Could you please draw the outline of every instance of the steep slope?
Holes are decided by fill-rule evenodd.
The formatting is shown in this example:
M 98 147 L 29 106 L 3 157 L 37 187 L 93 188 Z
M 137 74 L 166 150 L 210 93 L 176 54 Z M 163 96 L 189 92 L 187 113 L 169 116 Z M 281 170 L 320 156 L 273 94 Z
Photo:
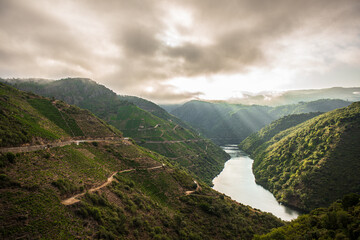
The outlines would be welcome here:
M 347 106 L 352 103 L 347 101 L 332 99 L 325 99 L 312 102 L 303 102 L 296 104 L 275 107 L 252 105 L 231 104 L 222 102 L 215 102 L 191 101 L 170 112 L 200 131 L 205 136 L 214 140 L 219 144 L 234 143 L 239 143 L 251 134 L 261 129 L 261 128 L 275 120 L 287 115 L 294 114 L 314 112 L 325 112 Z
M 88 143 L 84 140 L 74 144 L 67 144 L 62 147 L 48 144 L 46 148 L 31 151 L 27 148 L 17 147 L 18 153 L 14 154 L 12 152 L 0 153 L 0 238 L 5 239 L 164 239 L 227 239 L 232 238 L 251 239 L 254 234 L 261 234 L 283 224 L 280 220 L 271 215 L 237 203 L 213 190 L 202 182 L 195 183 L 193 178 L 185 172 L 172 166 L 167 159 L 158 154 L 137 146 L 123 138 L 117 130 L 111 131 L 111 137 L 107 138 L 112 127 L 106 125 L 87 111 L 62 103 L 62 111 L 71 110 L 83 115 L 80 119 L 89 119 L 89 124 L 99 124 L 90 134 L 84 129 L 84 138 L 90 138 Z M 12 144 L 8 140 L 11 136 L 2 138 L 8 147 L 15 147 L 25 143 L 31 144 L 31 139 L 40 139 L 45 142 L 55 139 L 65 140 L 71 136 L 55 122 L 52 114 L 48 114 L 51 105 L 42 103 L 47 102 L 54 106 L 61 102 L 44 98 L 19 91 L 4 85 L 0 84 L 0 99 L 2 120 L 11 119 L 12 115 L 6 114 L 16 110 L 15 117 L 29 115 L 32 123 L 19 121 L 15 125 L 18 132 L 31 133 L 31 138 Z M 42 104 L 30 105 L 29 101 L 39 100 Z M 81 121 L 73 120 L 77 123 L 81 130 Z M 98 137 L 94 141 L 87 134 Z M 0 148 L 1 152 L 9 148 Z
M 195 173 L 210 185 L 212 180 L 222 169 L 224 163 L 229 157 L 222 149 L 211 142 L 202 138 L 194 131 L 188 129 L 182 121 L 172 116 L 153 103 L 136 97 L 124 97 L 118 96 L 111 90 L 88 79 L 79 79 L 69 78 L 56 81 L 22 80 L 11 79 L 7 82 L 22 90 L 31 91 L 44 96 L 56 98 L 89 110 L 99 117 L 118 129 L 122 131 L 125 137 L 131 137 L 140 144 L 165 156 L 169 157 L 173 164 L 178 164 Z M 146 109 L 150 109 L 151 112 L 145 111 L 129 101 L 131 101 Z
M 249 154 L 253 154 L 257 148 L 267 141 L 268 141 L 277 134 L 284 130 L 297 125 L 312 118 L 322 114 L 321 112 L 310 112 L 312 113 L 295 114 L 289 115 L 281 118 L 277 120 L 266 126 L 257 132 L 252 134 L 239 144 L 239 148 L 248 153 Z
M 118 96 L 119 99 L 123 101 L 131 102 L 132 103 L 138 107 L 160 118 L 174 123 L 182 127 L 190 130 L 194 132 L 196 132 L 196 130 L 178 118 L 172 115 L 167 111 L 160 106 L 148 100 L 138 97 L 134 96 L 130 96 L 124 95 L 126 96 Z
M 345 196 L 341 201 L 334 202 L 330 207 L 313 210 L 310 214 L 303 215 L 286 226 L 275 229 L 263 236 L 255 236 L 254 240 L 261 239 L 268 240 L 277 239 L 348 239 L 355 240 L 360 238 L 360 204 L 359 195 L 353 194 Z
M 296 126 L 282 131 L 256 149 L 252 154 L 254 160 L 253 169 L 257 182 L 270 190 L 278 200 L 289 205 L 305 210 L 309 210 L 327 205 L 346 194 L 351 192 L 360 193 L 360 160 L 360 143 L 359 139 L 360 133 L 360 102 L 352 104 L 348 107 L 332 111 L 321 115 Z
M 121 132 L 109 126 L 86 110 L 83 110 L 60 101 L 41 98 L 32 94 L 26 94 L 18 91 L 4 84 L 0 83 L 0 138 L 0 147 L 15 146 L 53 141 L 58 141 L 72 139 L 87 139 L 96 138 L 100 136 L 105 137 L 121 137 Z

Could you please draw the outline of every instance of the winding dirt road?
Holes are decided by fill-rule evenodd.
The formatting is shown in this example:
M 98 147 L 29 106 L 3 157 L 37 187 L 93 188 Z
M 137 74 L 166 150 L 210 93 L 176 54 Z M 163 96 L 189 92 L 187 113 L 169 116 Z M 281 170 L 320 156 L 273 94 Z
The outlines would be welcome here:
M 91 189 L 87 191 L 91 193 L 99 190 L 105 187 L 115 180 L 114 177 L 115 175 L 119 173 L 123 173 L 135 171 L 138 170 L 133 168 L 134 169 L 128 169 L 120 171 L 114 173 L 108 178 L 106 182 L 99 186 Z M 86 190 L 85 192 L 78 194 L 75 195 L 60 202 L 64 205 L 71 205 L 81 201 L 77 198 L 84 196 L 86 193 Z M 144 169 L 151 170 L 158 169 L 163 167 L 165 166 L 163 163 L 162 165 L 148 168 L 146 168 Z

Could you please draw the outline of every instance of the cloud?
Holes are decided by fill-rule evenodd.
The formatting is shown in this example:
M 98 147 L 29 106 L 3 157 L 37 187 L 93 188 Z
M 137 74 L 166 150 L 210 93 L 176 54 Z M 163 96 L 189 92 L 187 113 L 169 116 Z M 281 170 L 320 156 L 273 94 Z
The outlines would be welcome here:
M 201 76 L 246 73 L 255 69 L 282 67 L 301 72 L 323 70 L 339 63 L 352 64 L 360 68 L 359 63 L 356 59 L 360 48 L 360 2 L 356 0 L 306 0 L 302 1 L 282 0 L 267 1 L 259 0 L 230 0 L 223 2 L 212 0 L 153 1 L 149 0 L 111 0 L 107 1 L 87 0 L 53 2 L 49 0 L 28 1 L 24 0 L 1 0 L 0 5 L 0 77 L 33 77 L 56 78 L 75 76 L 92 78 L 123 94 L 143 95 L 151 99 L 186 99 L 201 94 L 196 90 L 192 93 L 176 90 L 167 83 L 170 79 L 182 77 L 195 78 Z M 145 92 L 149 86 L 160 91 Z M 166 95 L 161 89 L 168 91 Z

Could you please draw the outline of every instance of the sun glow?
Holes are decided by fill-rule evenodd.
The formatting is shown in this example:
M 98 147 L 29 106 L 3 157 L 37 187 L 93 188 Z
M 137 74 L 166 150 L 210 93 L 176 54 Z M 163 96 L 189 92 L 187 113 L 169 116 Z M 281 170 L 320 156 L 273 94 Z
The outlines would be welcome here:
M 273 69 L 267 71 L 263 69 L 253 69 L 247 73 L 242 74 L 222 75 L 216 75 L 204 77 L 197 77 L 189 78 L 183 77 L 170 79 L 168 83 L 173 86 L 188 92 L 200 92 L 204 93 L 199 97 L 208 100 L 225 100 L 231 98 L 241 98 L 244 92 L 258 93 L 264 91 L 270 91 L 287 90 L 282 87 L 288 85 L 295 73 L 284 69 Z

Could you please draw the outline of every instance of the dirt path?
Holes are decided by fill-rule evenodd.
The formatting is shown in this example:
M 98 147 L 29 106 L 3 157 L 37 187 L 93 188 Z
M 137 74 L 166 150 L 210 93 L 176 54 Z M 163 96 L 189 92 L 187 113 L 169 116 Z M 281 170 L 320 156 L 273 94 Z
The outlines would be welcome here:
M 160 124 L 156 124 L 154 127 L 150 127 L 144 128 L 146 127 L 141 128 L 139 125 L 138 131 L 142 131 L 151 130 L 155 129 L 161 126 Z
M 190 191 L 186 191 L 185 194 L 188 195 L 192 194 L 193 193 L 197 192 L 201 190 L 201 188 L 197 181 L 195 179 L 194 182 L 197 186 L 198 187 L 194 190 Z
M 205 139 L 188 139 L 186 140 L 180 140 L 164 141 L 145 141 L 145 143 L 156 144 L 162 143 L 165 144 L 182 143 L 187 142 L 194 142 L 205 141 Z
M 38 145 L 33 145 L 17 147 L 14 147 L 0 148 L 0 153 L 12 152 L 15 153 L 28 152 L 41 150 L 45 150 L 49 148 L 67 146 L 65 145 L 70 145 L 74 143 L 78 145 L 81 143 L 86 142 L 101 142 L 116 141 L 120 141 L 118 140 L 124 141 L 124 139 L 111 140 L 107 139 L 85 139 L 81 140 L 72 140 L 60 142 L 52 142 L 44 144 Z
M 173 129 L 173 131 L 176 131 L 176 128 L 180 125 L 176 125 Z
M 71 205 L 75 203 L 80 201 L 80 200 L 76 198 L 78 198 L 84 195 L 85 195 L 86 192 L 84 192 L 64 200 L 61 203 L 65 205 Z M 115 172 L 108 178 L 106 182 L 99 186 L 95 188 L 90 189 L 88 192 L 94 192 L 108 185 L 113 181 L 114 181 L 114 176 L 119 172 Z M 128 169 L 120 172 L 129 172 L 134 170 L 136 169 Z
M 108 178 L 106 182 L 99 186 L 91 189 L 87 191 L 91 193 L 99 190 L 105 187 L 115 180 L 114 177 L 114 176 L 119 173 L 123 173 L 135 171 L 137 170 L 133 168 L 134 169 L 128 169 L 120 171 L 114 173 Z M 84 196 L 86 193 L 87 192 L 82 192 L 84 193 L 77 194 L 73 196 L 62 201 L 60 202 L 64 205 L 71 205 L 81 201 L 77 198 Z M 163 167 L 165 166 L 163 163 L 162 165 L 148 168 L 145 169 L 149 170 L 158 169 Z

